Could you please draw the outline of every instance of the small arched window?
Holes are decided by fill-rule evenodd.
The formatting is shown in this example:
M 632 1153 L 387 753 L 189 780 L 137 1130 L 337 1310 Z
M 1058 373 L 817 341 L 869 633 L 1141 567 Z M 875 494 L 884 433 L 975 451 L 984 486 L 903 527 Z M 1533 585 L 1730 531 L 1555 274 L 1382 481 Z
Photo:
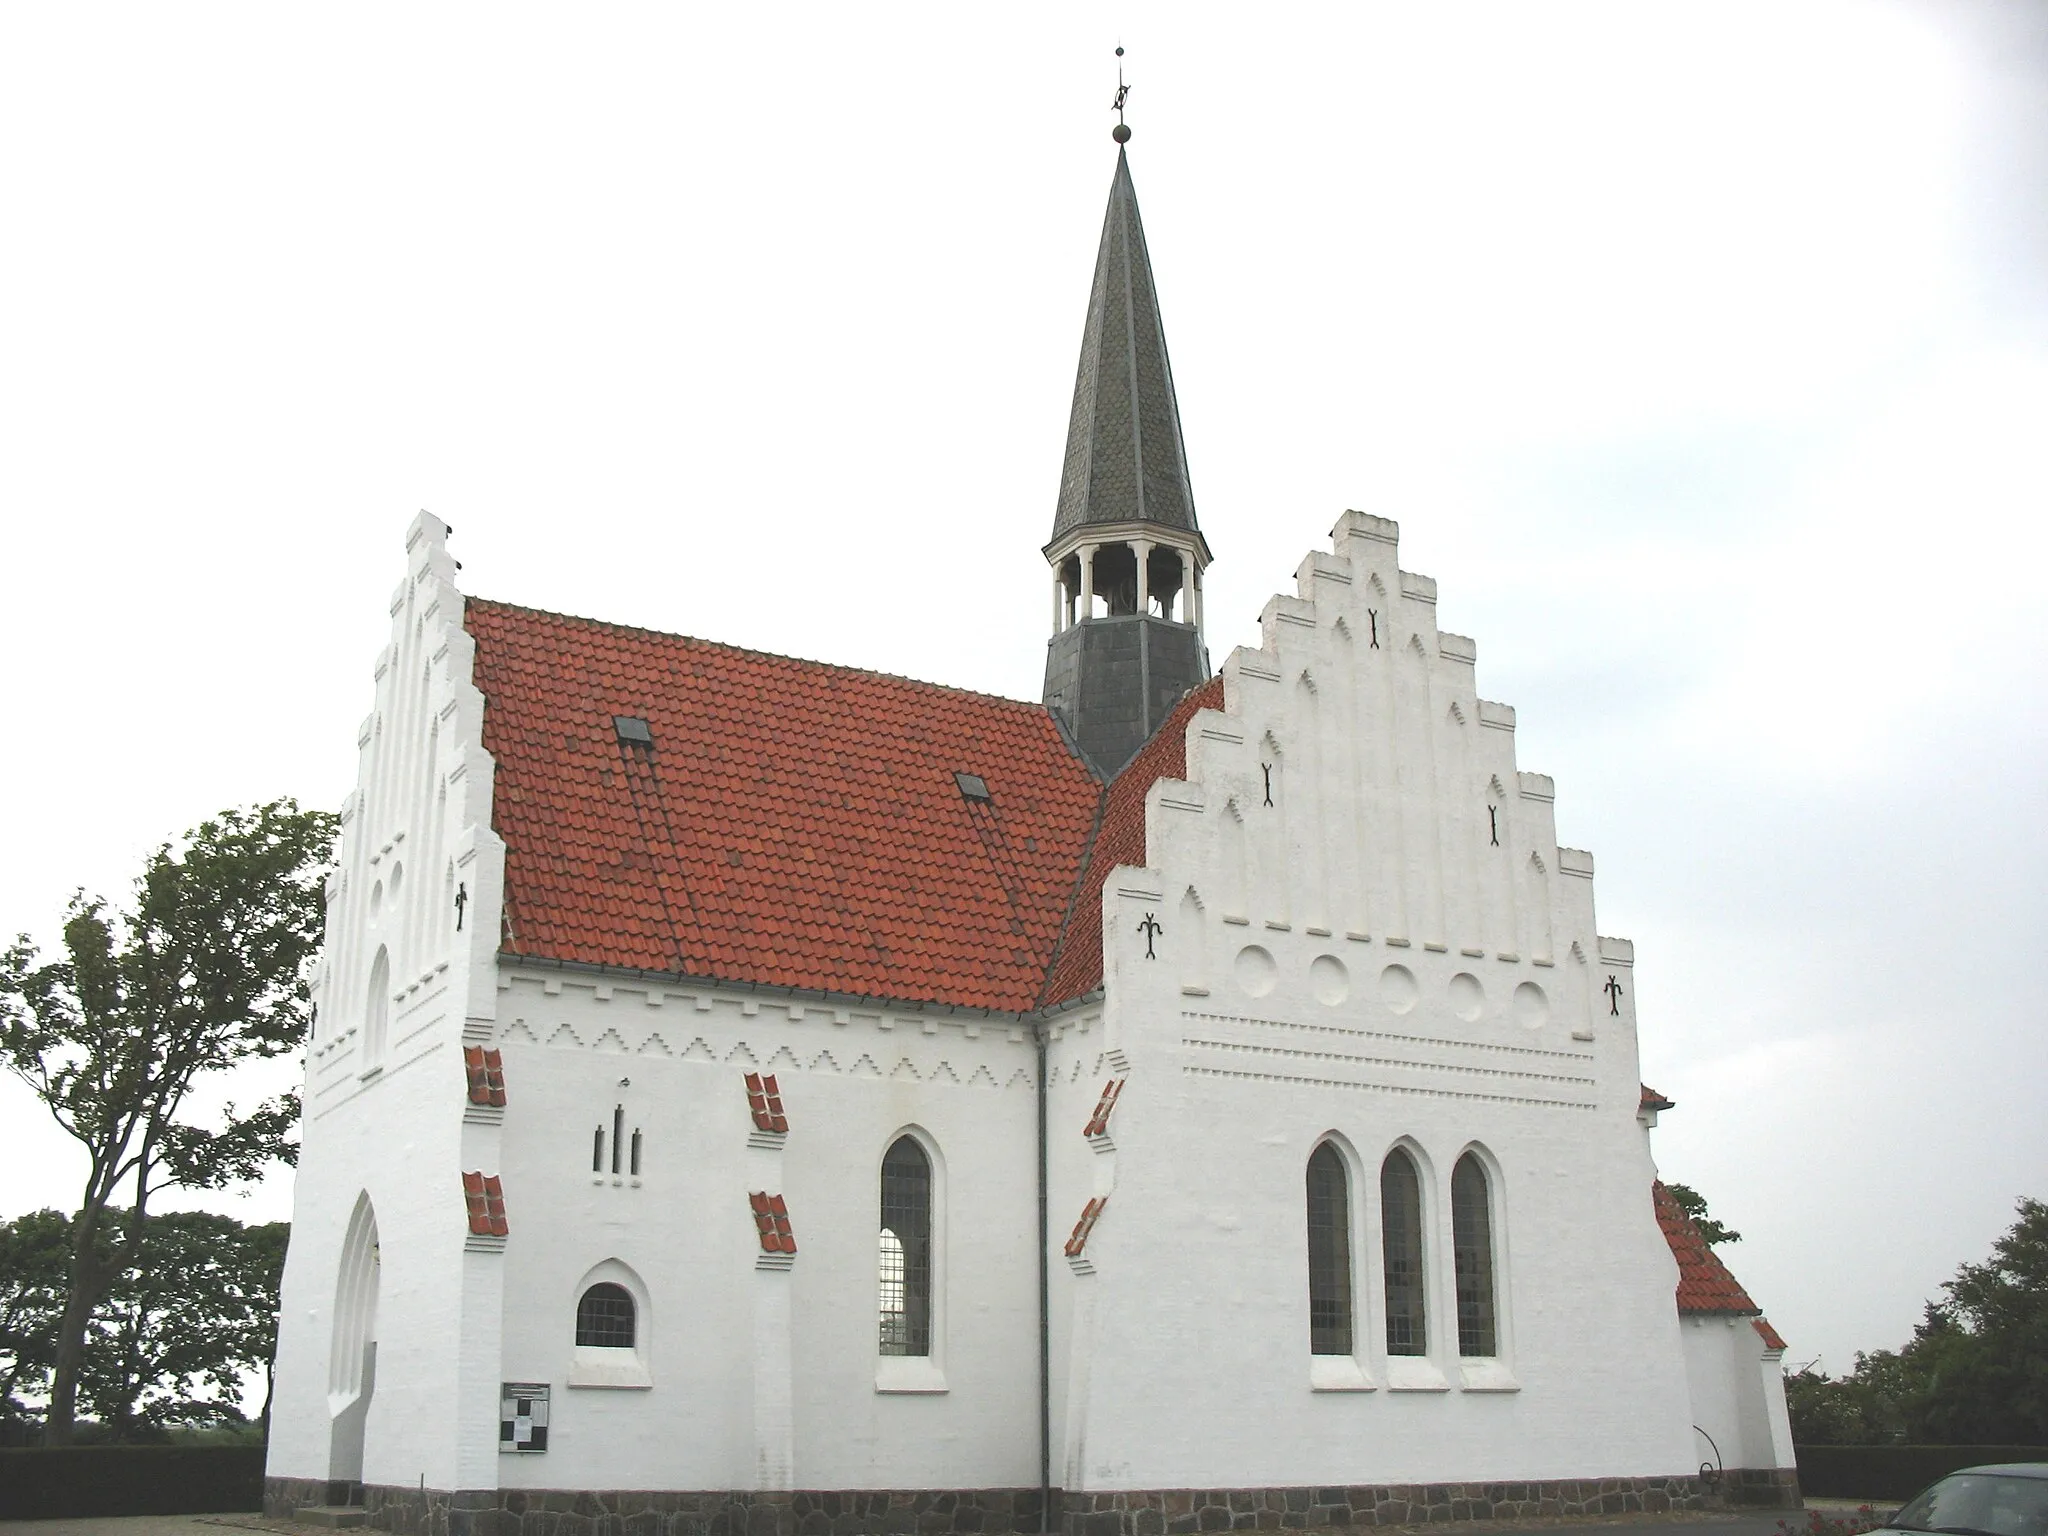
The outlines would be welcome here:
M 929 1356 L 931 1352 L 932 1225 L 931 1214 L 932 1169 L 928 1156 L 913 1136 L 901 1136 L 889 1149 L 883 1161 L 880 1182 L 880 1227 L 878 1245 L 879 1353 L 886 1356 Z
M 1381 1181 L 1384 1281 L 1388 1354 L 1396 1356 L 1419 1356 L 1427 1353 L 1427 1342 L 1420 1177 L 1411 1155 L 1398 1147 L 1384 1160 Z
M 1306 1187 L 1311 1353 L 1318 1355 L 1350 1355 L 1353 1351 L 1352 1289 L 1350 1250 L 1348 1180 L 1342 1157 L 1327 1141 L 1313 1152 L 1307 1164 Z
M 1491 1233 L 1489 1179 L 1477 1155 L 1467 1152 L 1456 1165 L 1451 1185 L 1454 1255 L 1460 1356 L 1491 1357 L 1497 1354 L 1497 1339 L 1493 1248 Z
M 621 1286 L 610 1283 L 598 1283 L 586 1290 L 578 1303 L 576 1326 L 576 1342 L 578 1346 L 630 1349 L 635 1345 L 635 1306 L 631 1295 Z
M 363 1047 L 365 1063 L 374 1065 L 382 1059 L 387 1029 L 390 1001 L 390 963 L 387 949 L 380 946 L 375 956 L 367 985 Z

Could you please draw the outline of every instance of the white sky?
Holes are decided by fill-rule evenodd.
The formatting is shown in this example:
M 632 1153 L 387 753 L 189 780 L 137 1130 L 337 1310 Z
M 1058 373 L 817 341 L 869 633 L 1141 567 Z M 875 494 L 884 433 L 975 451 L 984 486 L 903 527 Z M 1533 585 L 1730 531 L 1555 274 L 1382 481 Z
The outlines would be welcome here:
M 1440 578 L 1442 623 L 1479 640 L 1481 693 L 1519 706 L 1521 765 L 1557 775 L 1560 835 L 1598 853 L 1601 928 L 1637 940 L 1645 1077 L 1680 1102 L 1657 1135 L 1660 1163 L 1747 1235 L 1729 1258 L 1802 1359 L 1897 1345 L 1959 1260 L 1982 1258 L 2021 1194 L 2048 1195 L 2048 1010 L 2033 974 L 2048 927 L 2048 625 L 2040 592 L 2048 474 L 2048 11 L 2012 3 L 1398 6 L 726 8 L 15 6 L 0 12 L 0 635 L 7 667 L 0 928 L 50 939 L 73 886 L 119 893 L 150 845 L 224 805 L 282 794 L 338 803 L 414 509 L 447 517 L 474 593 L 1036 698 L 1048 604 L 1048 534 L 1091 263 L 1111 171 L 1112 44 L 1129 46 L 1134 169 L 1158 273 L 1202 522 L 1217 555 L 1206 608 L 1219 661 L 1347 505 L 1400 518 L 1405 566 Z M 76 1199 L 78 1165 L 23 1091 L 0 1084 L 0 1216 Z M 221 1206 L 254 1220 L 288 1213 L 284 1178 Z

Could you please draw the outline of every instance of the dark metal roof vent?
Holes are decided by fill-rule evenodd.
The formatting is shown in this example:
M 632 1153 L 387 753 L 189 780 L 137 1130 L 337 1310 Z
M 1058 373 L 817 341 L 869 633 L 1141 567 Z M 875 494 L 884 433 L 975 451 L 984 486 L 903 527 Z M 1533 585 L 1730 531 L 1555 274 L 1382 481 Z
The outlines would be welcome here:
M 985 780 L 977 775 L 956 771 L 954 778 L 963 798 L 969 801 L 988 803 L 992 802 L 992 796 Z
M 651 749 L 654 744 L 650 726 L 644 718 L 625 716 L 613 716 L 613 723 L 618 741 L 621 746 L 635 746 Z

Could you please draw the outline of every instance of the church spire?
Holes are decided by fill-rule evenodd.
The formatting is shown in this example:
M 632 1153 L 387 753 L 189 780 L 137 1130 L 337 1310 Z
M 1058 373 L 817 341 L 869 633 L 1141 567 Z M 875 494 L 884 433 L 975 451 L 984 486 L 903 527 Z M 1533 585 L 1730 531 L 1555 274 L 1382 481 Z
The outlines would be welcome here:
M 1125 148 L 1120 145 L 1093 276 L 1071 414 L 1065 462 L 1053 529 L 1055 543 L 1084 523 L 1154 522 L 1199 535 L 1158 298 Z
M 1054 633 L 1048 649 L 1045 699 L 1099 774 L 1112 777 L 1139 750 L 1185 692 L 1206 680 L 1209 666 L 1201 634 L 1201 573 L 1211 557 L 1196 517 L 1157 294 L 1125 148 L 1131 135 L 1122 118 L 1127 95 L 1120 73 L 1116 102 L 1118 156 L 1093 275 L 1052 538 L 1043 551 L 1054 571 Z

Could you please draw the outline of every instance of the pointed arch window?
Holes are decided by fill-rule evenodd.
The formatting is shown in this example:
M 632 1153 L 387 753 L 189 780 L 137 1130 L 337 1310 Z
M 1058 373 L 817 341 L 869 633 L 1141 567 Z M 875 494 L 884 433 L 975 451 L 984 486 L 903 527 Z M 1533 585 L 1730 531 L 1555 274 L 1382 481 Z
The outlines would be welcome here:
M 1309 1158 L 1306 1179 L 1311 1354 L 1348 1356 L 1353 1353 L 1353 1320 L 1348 1178 L 1343 1158 L 1329 1142 L 1322 1143 Z
M 635 1305 L 631 1294 L 622 1287 L 611 1283 L 599 1283 L 588 1288 L 579 1301 L 576 1324 L 576 1344 L 580 1347 L 632 1349 L 635 1345 L 636 1329 Z
M 1397 1147 L 1386 1159 L 1380 1172 L 1387 1349 L 1391 1356 L 1419 1356 L 1427 1353 L 1427 1340 L 1421 1186 L 1419 1174 L 1411 1154 Z
M 1459 1355 L 1466 1357 L 1491 1357 L 1498 1354 L 1493 1246 L 1491 1230 L 1489 1178 L 1479 1156 L 1467 1151 L 1454 1168 L 1451 1187 L 1454 1258 L 1458 1321 Z
M 890 1147 L 882 1163 L 880 1183 L 880 1229 L 878 1243 L 879 1353 L 886 1356 L 929 1356 L 931 1352 L 932 1234 L 932 1170 L 929 1157 L 915 1138 L 905 1134 Z

